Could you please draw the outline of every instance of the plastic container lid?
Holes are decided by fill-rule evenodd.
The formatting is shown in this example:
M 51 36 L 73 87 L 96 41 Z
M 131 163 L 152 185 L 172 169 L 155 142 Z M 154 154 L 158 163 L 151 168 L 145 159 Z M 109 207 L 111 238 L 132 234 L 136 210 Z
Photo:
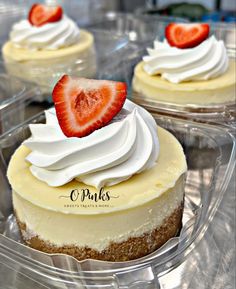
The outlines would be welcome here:
M 2 62 L 0 62 L 0 134 L 1 134 L 13 128 L 23 121 L 33 115 L 28 113 L 27 108 L 36 100 L 40 97 L 40 93 L 39 89 L 35 86 L 31 84 L 25 82 L 15 77 L 9 76 L 5 71 L 4 66 Z M 37 111 L 39 112 L 40 110 L 38 107 Z
M 157 115 L 155 116 L 158 124 L 174 133 L 184 147 L 189 169 L 187 175 L 185 190 L 185 206 L 184 219 L 188 219 L 180 236 L 172 239 L 168 242 L 162 248 L 147 256 L 133 261 L 116 263 L 91 260 L 87 260 L 80 262 L 69 256 L 63 255 L 50 255 L 31 249 L 19 243 L 19 235 L 12 211 L 10 197 L 10 189 L 5 174 L 8 161 L 15 149 L 29 134 L 28 123 L 43 121 L 44 116 L 43 115 L 31 120 L 23 126 L 15 129 L 0 138 L 1 157 L 0 164 L 1 169 L 0 178 L 1 183 L 0 192 L 0 212 L 1 216 L 0 225 L 0 248 L 1 262 L 10 269 L 7 274 L 13 274 L 12 280 L 21 280 L 25 278 L 26 282 L 35 281 L 34 288 L 41 288 L 40 285 L 55 288 L 72 288 L 79 287 L 88 289 L 97 288 L 123 288 L 136 289 L 159 288 L 159 277 L 161 279 L 169 272 L 184 262 L 190 253 L 198 254 L 197 244 L 205 238 L 206 232 L 214 217 L 221 202 L 234 169 L 235 161 L 235 139 L 225 128 L 203 124 Z M 209 248 L 209 254 L 214 254 L 214 248 Z M 184 269 L 190 273 L 192 268 L 190 266 Z M 210 264 L 213 271 L 215 264 Z M 204 259 L 205 255 L 200 257 Z

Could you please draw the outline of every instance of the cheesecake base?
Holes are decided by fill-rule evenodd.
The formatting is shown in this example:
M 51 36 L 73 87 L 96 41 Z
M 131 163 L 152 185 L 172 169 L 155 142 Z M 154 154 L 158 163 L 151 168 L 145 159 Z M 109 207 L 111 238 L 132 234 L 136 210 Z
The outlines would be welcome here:
M 20 221 L 15 212 L 17 222 L 21 232 L 22 238 L 26 245 L 49 254 L 66 254 L 72 256 L 78 260 L 93 259 L 117 262 L 127 261 L 139 258 L 151 253 L 159 248 L 171 238 L 175 236 L 180 231 L 183 209 L 183 203 L 178 208 L 176 208 L 172 214 L 164 220 L 161 226 L 138 237 L 132 237 L 125 241 L 118 243 L 111 242 L 109 246 L 100 252 L 94 249 L 87 247 L 81 247 L 73 245 L 57 246 L 43 240 L 38 235 L 34 235 L 31 231 L 29 234 L 26 224 Z
M 235 75 L 235 60 L 230 60 L 229 68 L 224 74 L 214 79 L 202 81 L 188 81 L 176 84 L 163 79 L 160 75 L 156 75 L 152 76 L 147 74 L 144 69 L 144 62 L 138 63 L 134 70 L 133 85 L 133 100 L 138 102 L 139 99 L 143 99 L 147 101 L 162 103 L 166 105 L 188 106 L 193 107 L 208 108 L 214 106 L 235 104 L 235 88 L 236 84 Z

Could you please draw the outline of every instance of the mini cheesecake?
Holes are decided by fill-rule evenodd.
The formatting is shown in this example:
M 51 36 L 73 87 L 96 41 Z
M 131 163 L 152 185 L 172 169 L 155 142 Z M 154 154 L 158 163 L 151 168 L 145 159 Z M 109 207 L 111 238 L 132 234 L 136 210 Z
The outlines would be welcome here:
M 75 180 L 59 187 L 51 187 L 34 177 L 30 171 L 30 163 L 25 160 L 30 151 L 26 146 L 22 145 L 17 149 L 10 161 L 7 174 L 12 188 L 14 212 L 21 231 L 22 237 L 26 244 L 35 249 L 48 253 L 61 253 L 68 254 L 80 260 L 91 258 L 109 261 L 126 261 L 144 256 L 154 251 L 179 232 L 181 225 L 184 197 L 184 177 L 186 170 L 186 162 L 182 147 L 174 136 L 162 128 L 158 128 L 158 133 L 160 148 L 158 160 L 153 167 L 133 176 L 127 180 L 112 186 L 108 186 L 98 189 Z
M 145 100 L 155 105 L 162 104 L 169 107 L 174 106 L 193 109 L 197 112 L 212 109 L 223 108 L 226 106 L 235 104 L 235 87 L 236 83 L 235 72 L 235 60 L 229 58 L 224 42 L 213 35 L 210 35 L 210 25 L 206 23 L 169 23 L 165 29 L 165 39 L 162 41 L 155 40 L 152 48 L 147 48 L 147 55 L 143 56 L 143 61 L 137 64 L 134 71 L 133 86 L 134 100 L 138 102 Z
M 80 37 L 78 43 L 70 46 L 54 50 L 32 50 L 16 47 L 10 40 L 3 45 L 2 52 L 3 57 L 6 68 L 9 74 L 20 78 L 26 81 L 37 83 L 44 93 L 50 92 L 60 76 L 66 72 L 79 76 L 88 77 L 94 77 L 96 70 L 96 57 L 94 45 L 94 37 L 90 32 L 80 29 Z
M 208 80 L 198 81 L 188 81 L 180 83 L 172 83 L 164 79 L 159 75 L 148 75 L 144 69 L 145 62 L 138 63 L 134 70 L 133 85 L 134 100 L 141 98 L 152 101 L 156 101 L 165 104 L 201 107 L 210 107 L 216 105 L 220 105 L 235 104 L 235 87 L 236 83 L 235 74 L 235 61 L 231 59 L 227 72 L 216 78 Z

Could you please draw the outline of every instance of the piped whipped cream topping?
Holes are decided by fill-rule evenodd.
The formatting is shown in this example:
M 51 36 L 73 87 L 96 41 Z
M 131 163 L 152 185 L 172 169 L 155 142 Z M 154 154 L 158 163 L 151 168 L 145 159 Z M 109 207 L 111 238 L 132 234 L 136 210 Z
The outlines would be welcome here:
M 89 185 L 99 188 L 106 186 L 111 186 L 131 178 L 130 177 L 154 166 L 157 160 L 159 152 L 159 142 L 157 134 L 157 126 L 154 119 L 147 111 L 128 100 L 125 103 L 119 114 L 106 126 L 85 137 L 81 138 L 73 137 L 69 138 L 64 135 L 59 125 L 54 108 L 46 111 L 46 124 L 31 124 L 30 128 L 32 136 L 23 143 L 32 151 L 25 159 L 31 163 L 30 170 L 35 177 L 45 182 L 50 186 L 61 186 L 76 178 L 77 180 Z
M 143 57 L 143 61 L 145 62 L 144 69 L 149 75 L 161 74 L 161 77 L 173 83 L 179 83 L 185 81 L 195 81 L 212 79 L 221 75 L 228 69 L 229 61 L 223 41 L 219 41 L 213 36 L 210 37 L 199 45 L 193 48 L 187 49 L 181 49 L 170 46 L 166 39 L 164 42 L 154 41 L 154 49 L 148 48 L 147 50 L 149 55 Z
M 20 48 L 24 48 L 32 50 L 55 50 L 61 48 L 70 46 L 78 42 L 79 38 L 79 29 L 76 23 L 65 15 L 64 14 L 60 21 L 46 24 L 38 27 L 34 26 L 27 20 L 23 20 L 13 25 L 12 29 L 10 33 L 10 39 L 16 47 Z

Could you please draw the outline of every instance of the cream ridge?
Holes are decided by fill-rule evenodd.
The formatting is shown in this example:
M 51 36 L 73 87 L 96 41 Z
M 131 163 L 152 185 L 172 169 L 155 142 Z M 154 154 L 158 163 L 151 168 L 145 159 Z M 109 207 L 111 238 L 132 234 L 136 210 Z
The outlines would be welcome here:
M 223 40 L 218 41 L 214 36 L 212 36 L 195 47 L 186 49 L 180 49 L 169 45 L 167 41 L 162 42 L 154 41 L 154 49 L 148 48 L 147 50 L 149 55 L 143 57 L 145 72 L 150 75 L 156 75 L 160 74 L 162 78 L 167 80 L 172 83 L 178 83 L 186 81 L 198 81 L 212 79 L 216 78 L 224 74 L 227 70 L 229 65 L 229 61 L 226 49 Z
M 112 186 L 122 182 L 137 174 L 154 166 L 158 160 L 159 148 L 159 143 L 157 133 L 157 126 L 152 116 L 145 110 L 126 99 L 126 101 L 123 108 L 117 116 L 107 125 L 87 136 L 82 138 L 71 137 L 69 138 L 64 135 L 59 125 L 56 114 L 54 109 L 46 111 L 46 124 L 31 124 L 30 128 L 32 136 L 23 143 L 32 151 L 27 157 L 26 160 L 31 163 L 30 169 L 32 174 L 37 178 L 45 182 L 51 187 L 64 185 L 75 178 L 84 183 L 99 188 L 106 186 Z
M 10 41 L 18 48 L 23 48 L 31 50 L 56 50 L 60 48 L 68 47 L 78 43 L 79 39 L 80 33 L 79 29 L 76 23 L 71 19 L 64 15 L 61 20 L 53 23 L 48 23 L 39 27 L 34 26 L 26 19 L 22 20 L 18 23 L 14 24 L 10 33 Z

